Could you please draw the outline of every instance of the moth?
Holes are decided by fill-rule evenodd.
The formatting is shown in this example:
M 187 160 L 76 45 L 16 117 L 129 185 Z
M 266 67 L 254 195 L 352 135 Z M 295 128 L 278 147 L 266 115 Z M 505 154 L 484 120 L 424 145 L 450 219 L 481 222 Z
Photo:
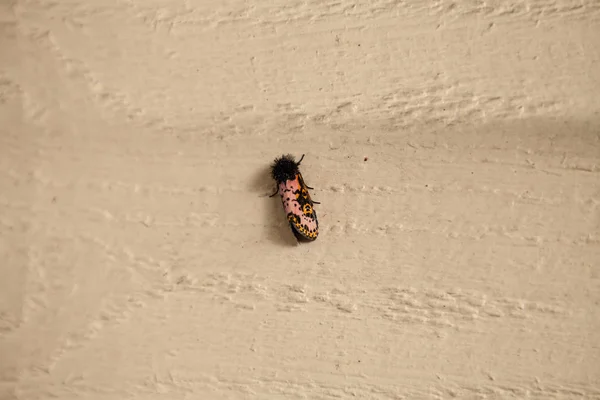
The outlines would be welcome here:
M 299 170 L 300 163 L 303 161 L 304 153 L 297 163 L 292 155 L 287 154 L 280 157 L 276 158 L 271 166 L 271 174 L 277 185 L 277 189 L 269 198 L 279 194 L 288 220 L 292 231 L 298 241 L 314 241 L 318 235 L 318 221 L 316 212 L 313 207 L 314 204 L 321 204 L 312 200 L 308 190 L 314 189 L 307 186 Z

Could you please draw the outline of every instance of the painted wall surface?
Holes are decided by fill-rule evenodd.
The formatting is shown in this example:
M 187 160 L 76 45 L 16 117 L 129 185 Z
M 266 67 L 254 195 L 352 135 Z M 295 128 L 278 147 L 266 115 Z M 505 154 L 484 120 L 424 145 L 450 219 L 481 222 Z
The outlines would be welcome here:
M 600 4 L 597 0 L 325 1 L 11 0 L 0 3 L 0 370 L 0 399 L 116 399 L 600 399 Z M 314 243 L 296 244 L 278 197 L 268 198 L 275 188 L 268 169 L 274 158 L 287 153 L 303 158 L 302 172 L 318 205 L 320 236 Z

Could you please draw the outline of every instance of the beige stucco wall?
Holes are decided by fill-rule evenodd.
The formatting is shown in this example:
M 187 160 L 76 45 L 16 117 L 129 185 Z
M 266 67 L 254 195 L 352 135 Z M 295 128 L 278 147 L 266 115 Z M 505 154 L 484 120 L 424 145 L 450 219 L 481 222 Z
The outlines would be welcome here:
M 599 399 L 600 391 L 600 2 L 587 0 L 350 2 L 312 1 L 73 1 L 22 0 L 0 4 L 0 256 L 0 399 L 448 399 Z M 296 245 L 271 182 L 267 168 L 275 156 L 305 154 L 301 170 L 318 204 L 320 236 L 314 243 Z

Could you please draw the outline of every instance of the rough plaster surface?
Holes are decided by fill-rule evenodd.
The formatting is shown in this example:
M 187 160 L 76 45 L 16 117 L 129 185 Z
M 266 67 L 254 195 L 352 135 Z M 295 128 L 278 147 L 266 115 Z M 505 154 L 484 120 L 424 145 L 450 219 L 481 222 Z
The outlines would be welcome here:
M 595 0 L 455 1 L 210 1 L 20 0 L 0 3 L 0 387 L 0 399 L 424 399 L 600 399 L 600 2 Z M 315 243 L 296 245 L 287 225 L 266 168 L 281 153 L 306 154 L 302 170 L 318 206 L 321 234 Z

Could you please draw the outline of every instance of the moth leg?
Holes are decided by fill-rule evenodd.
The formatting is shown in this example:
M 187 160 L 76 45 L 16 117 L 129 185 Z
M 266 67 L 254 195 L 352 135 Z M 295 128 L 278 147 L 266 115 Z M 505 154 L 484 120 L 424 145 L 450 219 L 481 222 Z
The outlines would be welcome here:
M 272 197 L 275 196 L 278 192 L 280 190 L 276 189 L 274 193 L 268 197 Z
M 321 203 L 316 201 L 312 201 L 312 203 L 317 204 L 321 204 Z
M 313 190 L 315 189 L 306 185 L 306 189 L 307 187 L 309 190 Z
M 303 159 L 305 155 L 303 154 L 299 161 L 298 160 L 297 165 L 301 165 L 300 164 Z

